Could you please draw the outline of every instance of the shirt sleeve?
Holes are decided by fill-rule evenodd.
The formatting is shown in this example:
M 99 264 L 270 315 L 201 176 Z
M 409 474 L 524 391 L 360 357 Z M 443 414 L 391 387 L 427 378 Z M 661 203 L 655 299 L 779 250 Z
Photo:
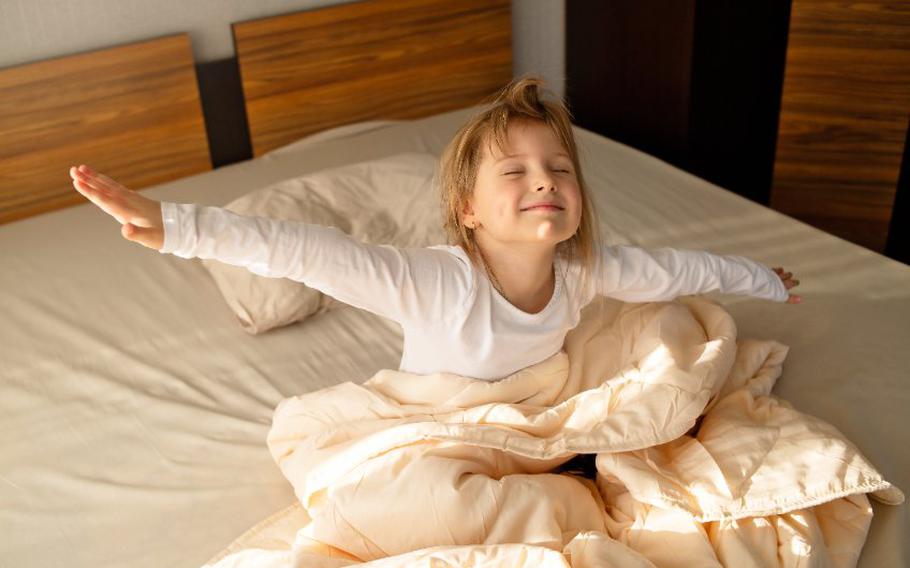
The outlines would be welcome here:
M 674 248 L 647 249 L 629 245 L 618 245 L 605 248 L 595 272 L 595 281 L 599 293 L 628 302 L 669 301 L 679 296 L 718 291 L 727 294 L 748 295 L 784 303 L 789 298 L 789 293 L 778 275 L 768 267 L 744 257 L 732 255 L 718 255 L 703 251 L 672 249 Z
M 274 278 L 287 278 L 307 285 L 343 302 L 402 323 L 445 320 L 462 308 L 471 291 L 472 277 L 462 261 L 445 251 L 431 248 L 399 248 L 389 245 L 374 245 L 360 242 L 337 228 L 299 222 L 239 215 L 226 209 L 199 205 L 162 202 L 162 215 L 164 227 L 164 244 L 160 251 L 184 258 L 210 259 L 245 268 L 258 275 Z

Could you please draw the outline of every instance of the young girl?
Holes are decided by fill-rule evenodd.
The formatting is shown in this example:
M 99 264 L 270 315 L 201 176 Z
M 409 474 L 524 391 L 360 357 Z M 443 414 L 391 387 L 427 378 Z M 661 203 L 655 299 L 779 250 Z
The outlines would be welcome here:
M 561 101 L 547 101 L 538 93 L 544 81 L 532 76 L 513 81 L 497 95 L 490 106 L 462 127 L 443 153 L 439 175 L 448 245 L 404 249 L 360 243 L 334 227 L 241 216 L 222 208 L 154 201 L 85 166 L 70 168 L 75 188 L 122 224 L 122 236 L 145 246 L 186 258 L 208 258 L 243 267 L 263 276 L 290 278 L 352 305 L 400 322 L 405 335 L 400 370 L 415 373 L 447 372 L 493 381 L 550 357 L 561 349 L 566 333 L 578 324 L 581 310 L 597 293 L 631 302 L 668 301 L 676 297 L 715 290 L 792 303 L 802 300 L 786 291 L 800 283 L 781 268 L 770 269 L 743 257 L 667 248 L 651 250 L 625 245 L 602 247 L 596 244 L 597 230 L 593 208 L 581 172 L 569 114 Z

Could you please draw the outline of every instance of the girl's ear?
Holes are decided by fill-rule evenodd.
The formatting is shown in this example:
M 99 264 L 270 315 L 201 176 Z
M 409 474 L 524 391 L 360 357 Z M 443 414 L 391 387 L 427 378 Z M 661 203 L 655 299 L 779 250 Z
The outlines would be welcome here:
M 476 223 L 474 216 L 473 208 L 470 199 L 467 199 L 462 209 L 461 222 L 465 227 L 473 228 Z

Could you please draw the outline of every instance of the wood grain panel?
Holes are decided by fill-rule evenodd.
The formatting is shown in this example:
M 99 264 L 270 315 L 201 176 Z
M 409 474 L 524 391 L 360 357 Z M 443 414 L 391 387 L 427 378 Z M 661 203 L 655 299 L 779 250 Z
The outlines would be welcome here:
M 411 119 L 475 104 L 509 82 L 512 76 L 511 4 L 509 0 L 372 0 L 238 23 L 232 26 L 245 99 L 254 157 L 309 134 L 343 124 L 372 119 Z
M 847 3 L 812 0 L 793 0 L 771 201 L 772 208 L 878 252 L 884 251 L 910 110 L 910 3 L 892 2 Z
M 211 169 L 210 159 L 189 36 L 182 34 L 12 67 L 0 70 L 0 223 L 87 201 L 72 186 L 68 168 L 86 162 L 135 190 Z

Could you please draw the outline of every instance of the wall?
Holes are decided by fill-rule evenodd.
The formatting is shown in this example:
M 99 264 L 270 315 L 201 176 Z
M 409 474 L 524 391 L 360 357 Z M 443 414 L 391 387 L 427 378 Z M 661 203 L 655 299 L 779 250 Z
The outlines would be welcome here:
M 230 23 L 342 3 L 337 1 L 298 0 L 160 0 L 0 0 L 0 68 L 182 32 L 190 33 L 197 64 L 234 57 Z M 544 76 L 553 91 L 562 97 L 564 86 L 564 33 L 565 11 L 564 0 L 513 0 L 513 70 L 516 75 L 526 72 L 537 72 Z

